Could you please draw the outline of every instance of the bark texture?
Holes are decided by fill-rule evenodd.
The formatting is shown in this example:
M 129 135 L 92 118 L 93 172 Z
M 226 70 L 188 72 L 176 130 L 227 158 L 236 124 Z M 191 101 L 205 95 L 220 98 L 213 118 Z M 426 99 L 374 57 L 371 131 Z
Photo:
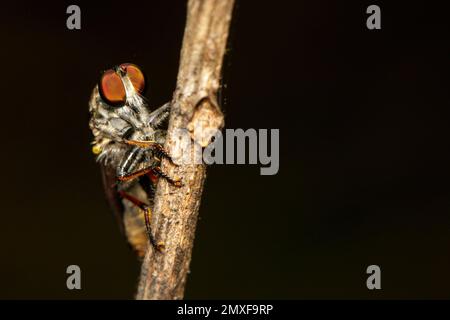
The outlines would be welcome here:
M 176 89 L 173 98 L 166 143 L 165 147 L 171 155 L 179 155 L 181 150 L 194 154 L 194 143 L 188 143 L 180 137 L 178 129 L 187 129 L 193 142 L 203 147 L 207 146 L 211 138 L 211 133 L 223 127 L 224 118 L 217 101 L 217 94 L 219 89 L 223 57 L 225 53 L 234 0 L 188 0 L 187 18 L 183 41 Z M 156 241 L 164 243 L 165 250 L 161 253 L 148 249 L 143 262 L 136 299 L 182 299 L 188 274 L 203 186 L 206 176 L 206 166 L 202 164 L 184 164 L 176 166 L 163 159 L 162 169 L 172 177 L 180 177 L 183 185 L 180 189 L 170 185 L 163 179 L 158 182 L 152 221 Z

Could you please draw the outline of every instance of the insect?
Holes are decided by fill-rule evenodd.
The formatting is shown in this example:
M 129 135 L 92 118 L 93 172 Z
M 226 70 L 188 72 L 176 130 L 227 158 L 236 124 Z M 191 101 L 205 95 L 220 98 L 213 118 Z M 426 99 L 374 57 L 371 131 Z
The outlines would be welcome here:
M 172 159 L 163 146 L 165 141 L 167 121 L 170 110 L 169 102 L 151 112 L 143 95 L 145 87 L 145 79 L 143 73 L 135 64 L 125 63 L 104 72 L 98 84 L 94 89 L 89 102 L 90 120 L 89 125 L 94 137 L 92 150 L 101 166 L 102 176 L 105 192 L 121 228 L 127 237 L 130 244 L 140 257 L 144 255 L 149 243 L 158 251 L 162 251 L 164 244 L 156 242 L 152 234 L 150 222 L 156 183 L 159 178 L 163 178 L 176 187 L 181 187 L 181 179 L 173 179 L 161 170 L 160 163 L 162 158 Z

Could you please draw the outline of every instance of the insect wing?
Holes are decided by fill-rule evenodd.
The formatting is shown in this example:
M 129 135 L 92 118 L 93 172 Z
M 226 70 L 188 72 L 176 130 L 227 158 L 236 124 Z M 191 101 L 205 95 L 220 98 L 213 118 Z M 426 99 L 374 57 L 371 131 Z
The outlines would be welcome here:
M 117 189 L 116 180 L 116 171 L 113 167 L 100 163 L 103 185 L 106 198 L 113 212 L 115 218 L 119 226 L 121 232 L 125 235 L 125 230 L 123 218 L 125 209 L 120 196 Z

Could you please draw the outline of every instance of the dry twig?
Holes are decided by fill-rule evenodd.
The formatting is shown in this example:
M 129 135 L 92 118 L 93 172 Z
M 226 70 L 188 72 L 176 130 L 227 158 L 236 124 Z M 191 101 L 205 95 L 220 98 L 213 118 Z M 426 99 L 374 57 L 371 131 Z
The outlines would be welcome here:
M 183 41 L 176 89 L 173 98 L 166 147 L 170 154 L 177 154 L 186 147 L 185 142 L 176 135 L 176 129 L 188 129 L 193 139 L 204 148 L 209 142 L 210 136 L 194 137 L 194 132 L 204 132 L 208 129 L 220 129 L 223 125 L 223 115 L 217 103 L 217 94 L 220 84 L 221 69 L 227 41 L 234 0 L 189 0 L 187 10 L 187 19 Z M 156 195 L 152 222 L 157 240 L 164 242 L 165 248 L 163 254 L 151 250 L 147 251 L 142 267 L 137 299 L 182 299 L 189 267 L 202 191 L 207 169 L 204 164 L 194 164 L 175 166 L 164 160 L 162 166 L 171 177 L 182 177 L 183 187 L 178 189 L 170 185 L 163 178 L 159 181 Z M 189 152 L 194 152 L 192 145 Z

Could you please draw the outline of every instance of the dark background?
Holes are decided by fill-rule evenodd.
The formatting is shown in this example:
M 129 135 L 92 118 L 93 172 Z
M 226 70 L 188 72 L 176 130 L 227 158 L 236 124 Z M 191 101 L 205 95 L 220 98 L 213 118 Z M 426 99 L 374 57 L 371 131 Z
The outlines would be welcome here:
M 227 128 L 280 128 L 280 172 L 274 176 L 260 176 L 257 165 L 216 165 L 209 168 L 186 293 L 186 298 L 450 298 L 450 235 L 449 68 L 449 18 L 443 2 L 379 1 L 237 1 L 225 69 L 223 99 Z M 147 75 L 149 88 L 146 95 L 153 107 L 170 100 L 175 84 L 186 9 L 183 1 L 99 2 L 76 1 L 57 4 L 32 1 L 0 5 L 2 121 L 0 268 L 0 298 L 133 298 L 140 266 L 120 234 L 103 195 L 99 169 L 90 150 L 91 135 L 88 126 L 88 99 L 102 71 L 122 62 L 137 63 Z M 373 263 L 382 267 L 382 291 L 369 291 L 366 287 L 366 268 Z M 66 266 L 76 264 L 82 268 L 82 291 L 66 290 Z M 371 31 L 366 28 L 366 7 L 377 3 L 382 9 L 382 30 Z M 66 7 L 78 3 L 82 12 L 82 30 L 66 30 Z

